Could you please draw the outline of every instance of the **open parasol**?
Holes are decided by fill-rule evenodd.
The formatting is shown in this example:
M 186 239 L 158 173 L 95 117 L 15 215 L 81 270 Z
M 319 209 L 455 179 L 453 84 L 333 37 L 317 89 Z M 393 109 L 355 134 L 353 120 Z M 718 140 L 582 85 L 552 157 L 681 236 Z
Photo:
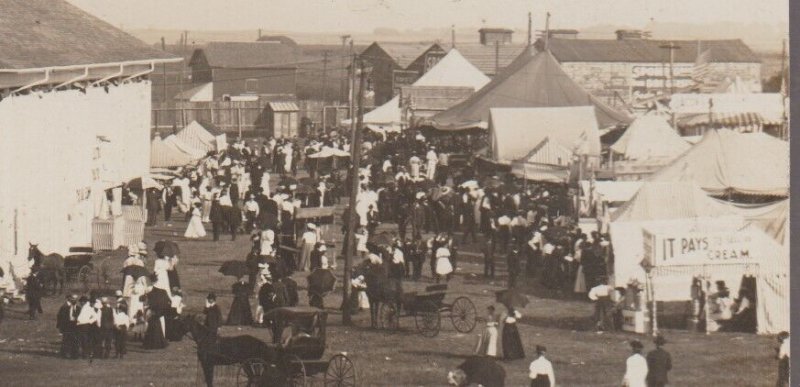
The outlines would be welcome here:
M 307 277 L 309 293 L 313 293 L 319 295 L 323 295 L 334 290 L 336 282 L 336 276 L 328 269 L 323 269 L 317 268 Z
M 510 307 L 517 308 L 522 308 L 526 306 L 529 301 L 526 295 L 522 294 L 518 289 L 514 288 L 514 289 L 501 290 L 496 292 L 496 301 Z
M 238 278 L 249 274 L 249 271 L 246 262 L 242 261 L 227 261 L 222 264 L 219 270 L 219 272 L 226 276 L 232 276 Z
M 134 191 L 142 191 L 151 188 L 163 189 L 163 186 L 154 179 L 148 176 L 138 177 L 131 180 L 127 183 L 128 188 Z
M 150 275 L 150 273 L 145 267 L 137 265 L 133 265 L 123 268 L 120 272 L 125 276 L 131 276 L 134 281 L 141 277 Z
M 479 185 L 477 181 L 475 180 L 469 180 L 460 184 L 460 187 L 472 189 L 476 189 L 479 188 Z
M 382 232 L 369 239 L 369 243 L 370 242 L 376 245 L 384 245 L 389 246 L 393 243 L 394 239 L 393 235 L 387 232 Z
M 179 254 L 180 250 L 178 246 L 175 242 L 167 240 L 160 240 L 154 244 L 154 251 L 158 257 L 173 257 Z

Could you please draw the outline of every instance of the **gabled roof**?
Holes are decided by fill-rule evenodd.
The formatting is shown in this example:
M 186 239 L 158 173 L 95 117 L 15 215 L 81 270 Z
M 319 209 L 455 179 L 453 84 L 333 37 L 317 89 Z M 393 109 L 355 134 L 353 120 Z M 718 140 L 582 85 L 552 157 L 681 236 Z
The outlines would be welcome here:
M 505 68 L 518 56 L 525 50 L 526 45 L 522 44 L 506 44 L 496 47 L 492 45 L 474 44 L 463 44 L 457 43 L 456 47 L 463 56 L 471 63 L 486 75 L 494 75 L 499 73 Z M 500 71 L 495 71 L 497 67 Z
M 621 123 L 627 123 L 632 120 L 629 116 L 606 105 L 581 87 L 565 73 L 559 64 L 549 52 L 537 52 L 531 47 L 525 51 L 489 83 L 466 100 L 431 118 L 430 125 L 441 130 L 459 130 L 473 128 L 487 128 L 490 108 L 518 108 L 594 106 L 598 123 L 601 129 Z
M 188 65 L 193 66 L 205 59 L 210 67 L 215 68 L 296 68 L 300 51 L 297 47 L 274 42 L 210 42 L 203 48 L 196 49 Z
M 62 0 L 0 0 L 0 61 L 0 69 L 26 69 L 153 60 L 164 60 L 171 61 L 180 60 L 176 56 L 153 48 L 130 35 Z
M 440 50 L 445 51 L 437 43 L 409 43 L 387 42 L 374 42 L 359 54 L 363 56 L 368 51 L 378 49 L 394 60 L 395 63 L 400 67 L 404 69 L 417 59 L 424 53 L 433 47 L 439 48 Z
M 185 166 L 197 160 L 189 154 L 183 152 L 169 144 L 164 142 L 160 137 L 155 137 L 151 142 L 151 146 L 150 167 L 165 168 Z
M 612 222 L 661 220 L 674 219 L 682 219 L 704 217 L 721 217 L 735 214 L 735 211 L 726 205 L 709 197 L 706 193 L 691 182 L 645 182 L 632 199 L 611 215 Z
M 293 102 L 269 102 L 268 105 L 270 109 L 274 112 L 294 112 L 299 111 L 298 105 Z
M 731 63 L 761 63 L 759 59 L 752 50 L 739 39 L 729 40 L 705 40 L 701 41 L 677 40 L 670 41 L 664 40 L 636 39 L 571 39 L 549 38 L 548 43 L 549 49 L 560 62 L 618 62 L 641 63 L 661 63 L 669 60 L 669 50 L 660 47 L 671 42 L 680 47 L 674 50 L 674 61 L 678 63 L 694 63 L 699 52 L 710 51 L 710 62 Z M 540 39 L 536 44 L 540 49 L 543 45 Z

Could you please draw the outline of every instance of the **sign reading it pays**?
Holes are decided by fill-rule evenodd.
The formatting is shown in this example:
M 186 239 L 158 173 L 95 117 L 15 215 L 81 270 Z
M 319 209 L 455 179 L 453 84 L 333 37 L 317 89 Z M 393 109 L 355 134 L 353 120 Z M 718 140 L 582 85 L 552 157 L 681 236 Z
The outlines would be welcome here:
M 644 240 L 646 258 L 655 265 L 716 263 L 734 262 L 752 259 L 751 253 L 753 242 L 753 237 L 750 233 L 733 231 L 729 232 L 670 234 L 653 234 L 645 231 Z

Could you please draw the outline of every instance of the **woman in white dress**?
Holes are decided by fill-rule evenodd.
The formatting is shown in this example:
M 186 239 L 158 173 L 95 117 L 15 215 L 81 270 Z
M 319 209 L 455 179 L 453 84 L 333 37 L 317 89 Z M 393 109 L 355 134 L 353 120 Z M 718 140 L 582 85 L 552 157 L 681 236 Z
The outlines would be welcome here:
M 186 238 L 193 239 L 201 238 L 207 236 L 201 218 L 200 204 L 196 204 L 192 210 L 191 215 L 192 215 L 184 235 Z
M 128 304 L 128 316 L 131 321 L 136 321 L 136 315 L 140 312 L 144 313 L 144 304 L 141 297 L 145 295 L 147 291 L 147 284 L 146 275 L 138 278 L 133 287 Z
M 451 254 L 447 244 L 440 247 L 436 250 L 435 281 L 437 284 L 442 276 L 444 276 L 446 281 L 449 281 L 451 273 L 453 272 L 453 268 L 452 264 L 450 260 Z
M 479 337 L 478 343 L 475 350 L 476 354 L 482 356 L 484 355 L 492 357 L 497 357 L 498 351 L 498 341 L 499 333 L 498 328 L 500 317 L 495 311 L 495 307 L 491 304 L 487 309 L 486 325 L 483 332 Z
M 169 276 L 168 272 L 172 267 L 169 259 L 165 258 L 157 258 L 154 263 L 154 272 L 156 276 L 153 286 L 157 288 L 164 289 L 171 298 L 172 296 L 171 291 L 172 287 L 170 285 Z

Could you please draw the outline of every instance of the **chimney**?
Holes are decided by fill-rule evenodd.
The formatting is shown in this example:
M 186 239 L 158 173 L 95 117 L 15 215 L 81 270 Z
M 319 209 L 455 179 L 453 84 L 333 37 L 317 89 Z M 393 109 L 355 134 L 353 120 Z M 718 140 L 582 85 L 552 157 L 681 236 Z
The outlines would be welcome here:
M 643 34 L 641 30 L 618 30 L 614 32 L 616 33 L 617 40 L 639 40 L 643 39 Z

